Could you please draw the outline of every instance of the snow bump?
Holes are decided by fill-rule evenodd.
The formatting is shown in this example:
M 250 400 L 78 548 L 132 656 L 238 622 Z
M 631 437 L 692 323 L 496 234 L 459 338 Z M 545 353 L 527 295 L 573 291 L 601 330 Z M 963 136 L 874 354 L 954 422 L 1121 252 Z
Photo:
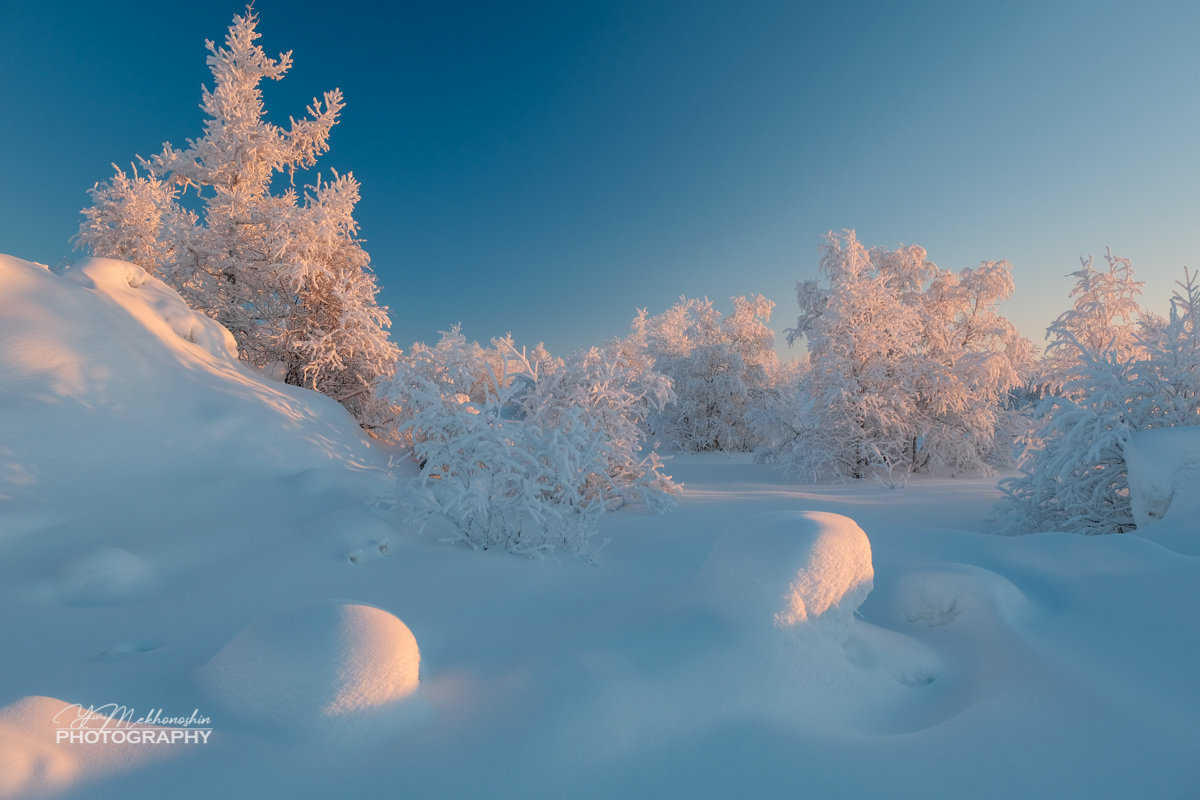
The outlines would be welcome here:
M 742 528 L 725 533 L 714 546 L 697 579 L 698 587 L 729 615 L 744 619 L 751 624 L 774 624 L 777 628 L 798 629 L 808 626 L 838 641 L 846 641 L 852 616 L 872 590 L 874 577 L 869 538 L 851 518 L 826 512 L 782 511 L 749 516 Z
M 418 688 L 420 656 L 417 641 L 408 627 L 396 616 L 372 606 L 334 601 L 324 601 L 299 606 L 251 624 L 238 633 L 200 670 L 199 679 L 216 702 L 235 715 L 259 723 L 289 727 L 318 727 L 367 712 L 385 709 L 410 696 Z
M 94 606 L 120 604 L 143 599 L 155 593 L 159 583 L 155 569 L 144 559 L 124 549 L 109 547 L 98 547 L 85 554 L 63 564 L 57 574 L 57 587 L 59 595 L 66 604 L 80 606 Z
M 985 620 L 994 619 L 1013 627 L 1033 613 L 1034 605 L 1019 588 L 1004 576 L 986 569 L 968 564 L 945 563 L 931 565 L 905 573 L 896 584 L 895 601 L 903 617 L 910 623 L 925 627 L 939 627 L 950 623 L 976 625 Z

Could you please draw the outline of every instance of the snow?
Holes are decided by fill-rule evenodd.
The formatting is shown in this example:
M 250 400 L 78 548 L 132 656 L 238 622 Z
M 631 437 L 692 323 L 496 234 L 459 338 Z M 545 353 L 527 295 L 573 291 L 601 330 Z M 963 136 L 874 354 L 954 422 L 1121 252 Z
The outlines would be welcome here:
M 1128 474 L 1131 507 L 1139 532 L 1173 549 L 1192 555 L 1200 555 L 1200 468 L 1200 427 L 1181 427 L 1135 432 L 1125 446 L 1124 453 Z
M 129 602 L 144 598 L 153 593 L 156 582 L 155 570 L 146 560 L 120 548 L 98 547 L 84 555 L 67 561 L 60 569 L 50 591 L 56 591 L 64 602 L 77 605 L 99 605 Z
M 850 518 L 825 512 L 776 511 L 750 516 L 741 527 L 725 532 L 716 542 L 696 581 L 722 610 L 735 614 L 741 623 L 752 626 L 773 623 L 780 627 L 811 626 L 840 641 L 847 637 L 850 620 L 872 589 L 871 545 L 866 535 Z
M 75 741 L 58 735 L 58 731 L 100 731 L 112 725 L 120 712 L 113 708 L 108 715 L 99 709 L 93 714 L 76 705 L 52 697 L 27 697 L 0 710 L 0 797 L 55 794 L 68 788 L 82 777 L 113 777 L 153 761 L 174 757 L 171 745 L 157 742 L 131 744 L 120 742 L 99 740 L 95 742 Z M 155 726 L 135 723 L 122 728 L 128 738 L 128 732 L 156 731 Z
M 248 625 L 200 669 L 199 680 L 216 702 L 233 714 L 282 727 L 320 726 L 333 720 L 395 705 L 418 689 L 420 656 L 417 641 L 407 626 L 395 616 L 381 609 L 359 604 L 328 601 L 304 604 Z
M 903 490 L 868 483 L 801 487 L 747 457 L 676 455 L 666 469 L 686 487 L 676 511 L 660 516 L 622 510 L 601 519 L 599 565 L 567 555 L 545 562 L 442 544 L 436 526 L 422 534 L 372 500 L 413 482 L 415 466 L 388 467 L 390 451 L 365 438 L 343 408 L 319 395 L 270 381 L 238 363 L 206 320 L 184 315 L 161 284 L 115 262 L 91 262 L 57 276 L 38 265 L 0 257 L 0 780 L 0 797 L 675 797 L 1200 797 L 1200 694 L 1193 667 L 1200 659 L 1200 559 L 1169 545 L 1194 524 L 1176 498 L 1143 536 L 993 535 L 987 512 L 999 496 L 994 480 L 913 478 Z M 58 744 L 56 714 L 109 705 L 210 718 L 207 744 Z M 1164 434 L 1133 440 L 1153 465 L 1193 448 Z M 1186 476 L 1181 468 L 1143 479 L 1130 461 L 1133 494 Z M 1171 486 L 1177 499 L 1195 494 L 1187 482 Z

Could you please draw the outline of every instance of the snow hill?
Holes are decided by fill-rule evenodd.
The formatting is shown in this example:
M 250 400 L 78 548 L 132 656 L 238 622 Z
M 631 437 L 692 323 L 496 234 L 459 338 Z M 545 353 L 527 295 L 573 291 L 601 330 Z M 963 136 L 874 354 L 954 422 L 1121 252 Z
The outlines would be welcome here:
M 227 332 L 186 308 L 169 288 L 127 263 L 90 259 L 58 276 L 36 263 L 0 259 L 0 797 L 661 797 L 1182 798 L 1199 796 L 1200 562 L 1183 543 L 1193 542 L 1190 431 L 1136 439 L 1129 480 L 1156 536 L 990 536 L 986 513 L 998 495 L 992 480 L 916 480 L 900 491 L 874 485 L 794 486 L 770 468 L 726 456 L 674 457 L 667 467 L 688 488 L 677 511 L 661 516 L 622 512 L 603 518 L 601 565 L 569 557 L 549 564 L 438 543 L 437 529 L 420 534 L 371 501 L 405 487 L 413 469 L 388 470 L 389 452 L 365 438 L 340 405 L 313 393 L 269 381 L 235 361 Z M 117 728 L 146 742 L 87 742 L 85 734 Z M 175 731 L 209 732 L 204 742 L 162 739 Z M 1155 470 L 1169 455 L 1184 467 Z

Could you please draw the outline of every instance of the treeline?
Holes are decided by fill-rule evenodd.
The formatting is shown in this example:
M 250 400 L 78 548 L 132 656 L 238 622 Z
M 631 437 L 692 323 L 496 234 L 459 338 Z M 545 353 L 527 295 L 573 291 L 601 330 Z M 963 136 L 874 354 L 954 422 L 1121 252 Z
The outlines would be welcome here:
M 1013 292 L 1012 267 L 1002 260 L 955 272 L 940 269 L 919 246 L 866 249 L 851 231 L 826 236 L 818 280 L 797 285 L 798 316 L 786 339 L 807 345 L 804 358 L 781 364 L 769 322 L 775 303 L 760 296 L 734 298 L 732 311 L 723 315 L 709 300 L 684 298 L 661 314 L 638 313 L 625 337 L 565 358 L 503 338 L 481 347 L 453 329 L 432 346 L 419 343 L 402 352 L 387 337 L 389 321 L 353 216 L 360 186 L 349 173 L 294 189 L 295 172 L 316 166 L 344 104 L 339 91 L 328 92 L 286 129 L 267 122 L 259 84 L 282 78 L 291 65 L 290 52 L 271 59 L 257 44 L 257 17 L 250 9 L 234 19 L 222 47 L 208 42 L 213 85 L 203 89 L 204 133 L 181 150 L 172 146 L 95 186 L 76 241 L 94 254 L 136 262 L 233 332 L 243 360 L 278 379 L 322 392 L 342 402 L 367 431 L 405 447 L 420 466 L 423 488 L 412 502 L 415 517 L 447 517 L 469 545 L 535 554 L 561 548 L 587 553 L 599 514 L 622 505 L 667 509 L 680 488 L 665 474 L 657 450 L 752 452 L 805 481 L 875 479 L 899 486 L 915 473 L 988 474 L 1017 467 L 997 516 L 1008 530 L 1126 531 L 1133 526 L 1121 448 L 1135 429 L 1196 423 L 1200 352 L 1194 321 L 1200 290 L 1188 272 L 1164 319 L 1141 312 L 1129 261 L 1108 255 L 1106 270 L 1086 260 L 1075 276 L 1074 307 L 1054 321 L 1043 358 L 997 309 Z

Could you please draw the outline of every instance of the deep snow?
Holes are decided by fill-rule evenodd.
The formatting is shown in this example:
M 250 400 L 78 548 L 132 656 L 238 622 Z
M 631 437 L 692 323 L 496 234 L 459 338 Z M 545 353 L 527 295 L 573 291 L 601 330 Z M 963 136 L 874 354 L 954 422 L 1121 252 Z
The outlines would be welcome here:
M 410 466 L 388 472 L 389 452 L 363 437 L 347 413 L 325 397 L 265 380 L 234 360 L 224 331 L 183 307 L 169 289 L 128 264 L 93 259 L 58 277 L 38 265 L 0 258 L 0 796 L 317 797 L 1191 797 L 1200 796 L 1200 698 L 1194 668 L 1200 661 L 1200 560 L 1136 535 L 993 537 L 986 516 L 998 493 L 990 480 L 917 480 L 895 491 L 877 485 L 793 486 L 771 469 L 734 456 L 674 457 L 667 469 L 687 486 L 678 510 L 661 517 L 620 511 L 603 519 L 599 565 L 568 557 L 545 563 L 438 543 L 437 530 L 414 531 L 371 501 L 411 479 Z M 74 706 L 209 718 L 207 744 L 60 744 L 58 731 L 80 714 Z M 1171 508 L 1156 525 L 1166 543 L 1195 541 L 1195 518 Z M 1181 449 L 1165 434 L 1137 442 L 1145 462 Z M 1131 482 L 1152 507 L 1164 481 L 1133 476 Z

